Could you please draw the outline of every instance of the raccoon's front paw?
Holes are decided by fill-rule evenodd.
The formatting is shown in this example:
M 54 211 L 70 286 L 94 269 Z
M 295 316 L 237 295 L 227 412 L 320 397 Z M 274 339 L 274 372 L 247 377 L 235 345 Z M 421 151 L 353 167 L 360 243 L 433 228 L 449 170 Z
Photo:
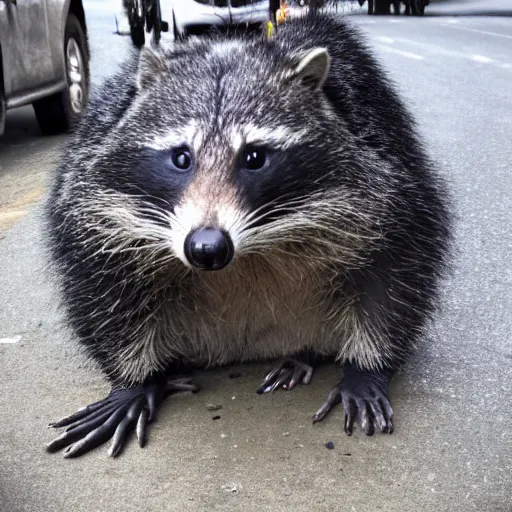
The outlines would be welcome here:
M 393 433 L 393 411 L 388 396 L 389 375 L 383 373 L 363 372 L 356 370 L 352 365 L 346 364 L 345 369 L 345 375 L 338 385 L 329 393 L 327 399 L 313 416 L 313 422 L 321 421 L 333 407 L 341 402 L 345 411 L 344 431 L 350 436 L 353 432 L 354 423 L 358 423 L 367 436 L 372 436 L 378 428 L 383 433 Z
M 287 358 L 269 373 L 264 379 L 257 390 L 258 394 L 266 393 L 275 390 L 280 387 L 286 390 L 291 390 L 300 382 L 306 385 L 310 383 L 313 372 L 313 367 L 292 358 Z
M 52 428 L 66 427 L 63 433 L 46 446 L 47 451 L 55 452 L 65 447 L 64 458 L 78 457 L 113 438 L 108 454 L 113 457 L 118 455 L 126 443 L 127 437 L 130 431 L 135 429 L 139 444 L 142 448 L 146 443 L 147 425 L 154 420 L 157 409 L 169 393 L 180 391 L 197 391 L 197 387 L 187 378 L 174 378 L 169 380 L 149 381 L 140 387 L 113 389 L 106 398 L 85 407 L 73 414 L 49 425 Z

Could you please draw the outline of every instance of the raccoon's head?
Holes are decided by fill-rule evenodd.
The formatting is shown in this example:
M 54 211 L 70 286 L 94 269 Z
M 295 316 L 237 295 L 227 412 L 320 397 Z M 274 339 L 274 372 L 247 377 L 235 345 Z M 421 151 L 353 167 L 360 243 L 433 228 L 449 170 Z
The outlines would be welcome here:
M 331 239 L 342 233 L 343 225 L 334 218 L 338 215 L 328 197 L 341 198 L 337 171 L 342 160 L 350 162 L 350 143 L 340 148 L 340 125 L 322 89 L 329 71 L 330 57 L 326 48 L 312 48 L 294 52 L 271 42 L 226 39 L 209 42 L 200 40 L 177 44 L 165 52 L 142 49 L 136 79 L 137 94 L 133 103 L 110 137 L 104 187 L 143 197 L 152 204 L 152 220 L 161 240 L 166 237 L 173 254 L 187 267 L 206 270 L 221 270 L 241 256 L 287 246 L 322 237 Z

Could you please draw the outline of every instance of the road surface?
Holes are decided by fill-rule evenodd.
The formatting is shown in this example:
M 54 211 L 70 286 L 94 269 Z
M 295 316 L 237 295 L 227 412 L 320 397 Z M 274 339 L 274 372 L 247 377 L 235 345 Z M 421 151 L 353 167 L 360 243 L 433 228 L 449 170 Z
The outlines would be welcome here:
M 243 375 L 231 380 L 226 370 L 199 374 L 202 392 L 168 399 L 151 430 L 148 446 L 142 450 L 132 441 L 118 460 L 107 458 L 108 444 L 75 461 L 46 453 L 43 445 L 54 437 L 45 424 L 104 396 L 108 390 L 97 371 L 88 367 L 74 350 L 56 307 L 55 290 L 45 270 L 41 238 L 40 203 L 66 137 L 40 138 L 30 108 L 10 113 L 6 139 L 0 144 L 0 417 L 0 508 L 1 512 L 184 511 L 287 511 L 512 512 L 512 186 L 512 18 L 461 16 L 455 5 L 434 3 L 425 18 L 351 16 L 350 21 L 360 26 L 416 116 L 426 142 L 451 182 L 457 205 L 457 252 L 453 273 L 445 288 L 443 309 L 422 348 L 391 386 L 396 426 L 393 436 L 345 436 L 342 431 L 343 410 L 337 410 L 325 422 L 312 426 L 310 418 L 339 374 L 333 367 L 319 370 L 309 386 L 264 397 L 254 394 L 266 366 L 236 367 Z M 120 10 L 109 2 L 85 2 L 92 43 L 92 72 L 95 83 L 112 71 L 111 63 L 123 57 L 130 39 L 113 35 L 113 12 Z M 466 9 L 480 10 L 482 2 L 461 2 Z M 206 407 L 210 404 L 223 406 L 213 413 Z M 331 440 L 334 450 L 324 447 Z

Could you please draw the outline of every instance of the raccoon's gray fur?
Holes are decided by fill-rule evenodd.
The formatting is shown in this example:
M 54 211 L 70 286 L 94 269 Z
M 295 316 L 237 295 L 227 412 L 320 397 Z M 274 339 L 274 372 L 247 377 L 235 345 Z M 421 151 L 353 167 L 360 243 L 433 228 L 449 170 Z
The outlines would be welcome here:
M 451 229 L 446 187 L 424 149 L 413 120 L 356 29 L 346 21 L 322 12 L 282 24 L 272 39 L 233 33 L 177 42 L 165 51 L 143 48 L 139 58 L 130 59 L 92 97 L 84 119 L 63 157 L 47 208 L 51 251 L 58 269 L 67 316 L 78 339 L 116 387 L 140 387 L 181 362 L 202 367 L 291 356 L 305 350 L 331 356 L 358 375 L 390 376 L 405 360 L 423 332 L 438 302 L 438 285 L 446 266 Z M 187 235 L 199 228 L 223 229 L 232 241 L 234 260 L 219 272 L 194 269 L 184 251 Z M 265 161 L 260 169 L 245 168 L 240 155 Z M 373 423 L 385 431 L 385 420 L 376 412 Z M 356 418 L 366 430 L 371 421 L 361 413 Z M 259 152 L 257 158 L 248 153 L 254 146 Z M 145 398 L 136 413 L 145 410 Z

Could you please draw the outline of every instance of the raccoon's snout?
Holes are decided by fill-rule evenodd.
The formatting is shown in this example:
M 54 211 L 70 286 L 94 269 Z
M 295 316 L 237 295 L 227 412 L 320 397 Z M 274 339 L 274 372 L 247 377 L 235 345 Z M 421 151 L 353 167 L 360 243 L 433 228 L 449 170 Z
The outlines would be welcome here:
M 227 266 L 233 258 L 234 252 L 233 242 L 228 234 L 222 230 L 210 228 L 206 228 L 193 231 L 186 237 L 184 245 L 184 254 L 190 264 L 199 269 L 204 270 L 220 270 Z

